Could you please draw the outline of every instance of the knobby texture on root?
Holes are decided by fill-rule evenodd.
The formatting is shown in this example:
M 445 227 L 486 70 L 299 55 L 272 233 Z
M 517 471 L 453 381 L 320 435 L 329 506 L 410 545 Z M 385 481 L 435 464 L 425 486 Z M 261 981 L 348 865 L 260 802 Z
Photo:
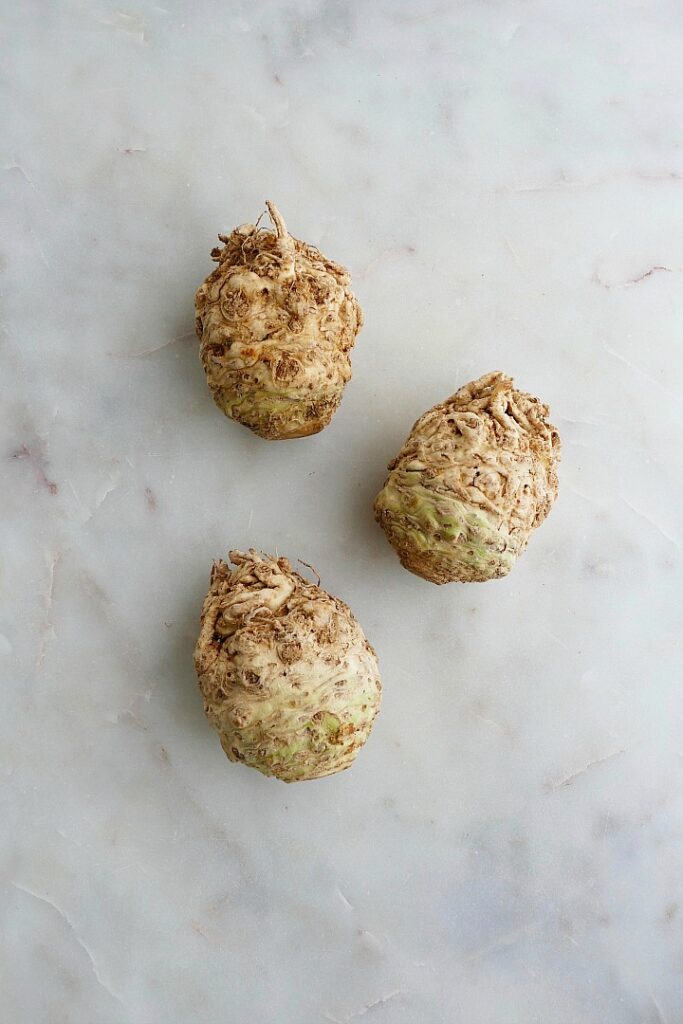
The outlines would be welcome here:
M 548 421 L 549 408 L 531 395 L 515 390 L 512 379 L 495 371 L 461 388 L 453 396 L 426 412 L 414 425 L 399 454 L 388 466 L 389 474 L 374 504 L 375 516 L 406 568 L 434 583 L 485 581 L 506 576 L 525 547 L 533 530 L 545 519 L 558 492 L 557 467 L 560 456 L 560 435 Z
M 351 373 L 350 353 L 363 321 L 361 308 L 350 289 L 350 277 L 344 268 L 323 256 L 316 248 L 291 236 L 275 204 L 266 202 L 275 230 L 244 223 L 227 235 L 218 235 L 222 244 L 210 253 L 218 266 L 195 293 L 196 330 L 200 343 L 200 355 L 214 400 L 224 413 L 267 439 L 289 439 L 317 433 L 328 424 L 340 402 Z
M 350 766 L 369 734 L 380 705 L 381 687 L 376 656 L 349 607 L 294 571 L 287 559 L 250 552 L 230 551 L 231 566 L 222 560 L 214 563 L 201 617 L 201 627 L 194 658 L 206 713 L 228 758 L 288 782 L 312 779 L 336 773 Z

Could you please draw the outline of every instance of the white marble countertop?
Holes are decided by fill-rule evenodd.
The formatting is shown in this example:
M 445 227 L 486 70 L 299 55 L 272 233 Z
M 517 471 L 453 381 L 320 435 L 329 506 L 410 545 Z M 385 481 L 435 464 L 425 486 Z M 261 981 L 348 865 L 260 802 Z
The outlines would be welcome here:
M 348 1024 L 675 1024 L 683 1019 L 683 698 L 681 694 L 681 434 L 683 283 L 682 12 L 679 0 L 560 0 L 173 2 L 2 4 L 2 407 L 1 687 L 0 1018 L 13 1024 Z M 228 762 L 204 719 L 191 660 L 211 559 L 250 545 L 314 563 L 326 587 L 350 603 L 380 655 L 385 700 L 372 737 L 350 773 L 290 787 Z M 193 336 L 193 291 L 209 270 L 215 234 L 258 216 L 267 197 L 277 201 L 291 229 L 349 267 L 367 318 L 353 355 L 354 377 L 332 426 L 319 436 L 282 446 L 264 442 L 224 418 L 209 399 Z M 473 377 L 495 368 L 550 403 L 564 442 L 559 501 L 508 580 L 482 585 L 434 587 L 402 571 L 370 512 L 385 469 L 417 415 Z

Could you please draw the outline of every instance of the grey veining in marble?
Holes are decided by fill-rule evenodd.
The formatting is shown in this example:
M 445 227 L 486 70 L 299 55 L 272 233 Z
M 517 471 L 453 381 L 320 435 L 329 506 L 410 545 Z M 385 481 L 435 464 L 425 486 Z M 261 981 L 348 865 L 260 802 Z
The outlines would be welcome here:
M 4 2 L 2 9 L 1 315 L 0 780 L 0 1018 L 13 1024 L 326 1024 L 676 1024 L 683 1019 L 683 722 L 681 667 L 683 156 L 681 145 L 683 14 L 679 0 L 553 0 L 194 2 Z M 190 658 L 212 558 L 249 545 L 305 559 L 352 608 L 379 653 L 386 695 L 373 735 L 350 773 L 288 787 L 227 762 L 203 716 Z M 208 396 L 193 334 L 193 291 L 209 270 L 215 234 L 258 216 L 267 197 L 277 201 L 291 229 L 349 267 L 367 319 L 353 355 L 354 377 L 332 426 L 317 437 L 281 445 L 265 443 L 222 417 Z M 495 368 L 550 403 L 564 442 L 559 501 L 509 579 L 484 585 L 433 587 L 403 571 L 372 518 L 371 501 L 414 418 L 468 380 Z

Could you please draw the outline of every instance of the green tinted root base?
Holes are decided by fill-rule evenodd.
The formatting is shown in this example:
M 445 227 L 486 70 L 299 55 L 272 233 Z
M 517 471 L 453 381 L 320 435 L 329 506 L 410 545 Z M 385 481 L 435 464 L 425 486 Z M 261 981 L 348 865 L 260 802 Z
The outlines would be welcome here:
M 513 566 L 519 549 L 512 538 L 499 528 L 489 513 L 446 495 L 430 490 L 418 482 L 419 473 L 396 474 L 391 477 L 376 499 L 375 516 L 395 548 L 403 565 L 411 571 L 433 582 L 442 583 L 456 581 L 479 582 L 507 575 Z
M 329 423 L 341 399 L 320 399 L 313 401 L 307 397 L 291 396 L 281 393 L 258 390 L 240 395 L 217 388 L 214 392 L 214 401 L 227 416 L 245 426 L 262 437 L 282 440 L 298 438 L 318 433 Z

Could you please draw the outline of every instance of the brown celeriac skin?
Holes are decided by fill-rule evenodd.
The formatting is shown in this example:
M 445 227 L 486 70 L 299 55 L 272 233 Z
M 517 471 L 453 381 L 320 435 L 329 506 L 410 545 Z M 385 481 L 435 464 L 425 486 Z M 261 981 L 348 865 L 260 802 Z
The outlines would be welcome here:
M 275 231 L 245 223 L 230 234 L 218 236 L 223 245 L 210 253 L 218 265 L 197 291 L 195 325 L 200 344 L 200 354 L 214 402 L 230 417 L 266 439 L 293 439 L 317 433 L 329 423 L 340 402 L 351 373 L 350 353 L 363 321 L 361 308 L 350 289 L 350 277 L 344 268 L 323 256 L 316 248 L 291 236 L 275 204 L 266 203 Z
M 560 435 L 548 420 L 549 408 L 534 397 L 515 389 L 511 378 L 494 371 L 465 386 L 417 420 L 397 457 L 389 465 L 389 475 L 374 504 L 375 516 L 406 569 L 434 583 L 479 582 L 506 576 L 526 547 L 532 531 L 545 519 L 557 495 L 557 466 L 560 456 Z
M 194 659 L 207 717 L 218 733 L 226 756 L 287 782 L 319 778 L 347 769 L 368 737 L 380 705 L 381 688 L 376 655 L 348 606 L 293 570 L 287 559 L 250 552 L 230 551 L 231 568 L 224 560 L 214 563 L 208 593 L 204 603 Z

